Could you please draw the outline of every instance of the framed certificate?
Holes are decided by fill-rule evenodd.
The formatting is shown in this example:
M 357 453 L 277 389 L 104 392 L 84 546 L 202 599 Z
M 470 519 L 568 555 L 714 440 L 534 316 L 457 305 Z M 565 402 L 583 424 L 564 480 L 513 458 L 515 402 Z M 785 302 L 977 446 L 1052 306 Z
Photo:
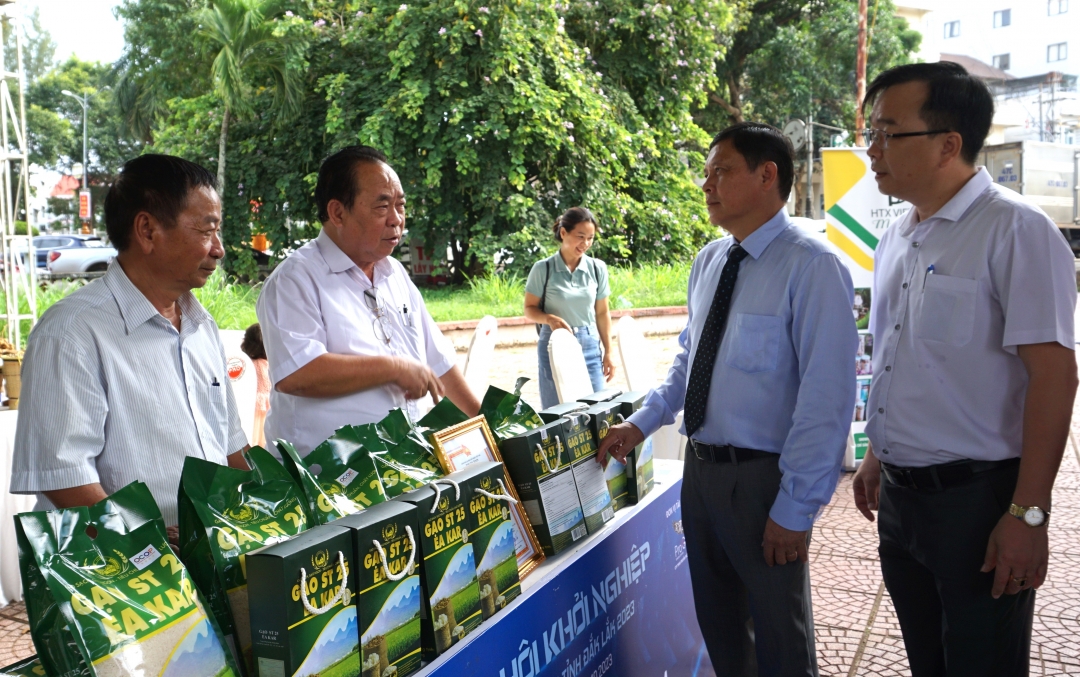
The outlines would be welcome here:
M 445 472 L 450 473 L 467 468 L 470 464 L 492 461 L 503 461 L 485 417 L 481 415 L 432 434 L 432 440 L 436 455 Z M 511 505 L 511 516 L 515 525 L 515 540 L 519 577 L 523 579 L 545 559 L 544 553 L 519 501 Z M 504 466 L 506 488 L 515 500 L 519 499 L 514 485 Z

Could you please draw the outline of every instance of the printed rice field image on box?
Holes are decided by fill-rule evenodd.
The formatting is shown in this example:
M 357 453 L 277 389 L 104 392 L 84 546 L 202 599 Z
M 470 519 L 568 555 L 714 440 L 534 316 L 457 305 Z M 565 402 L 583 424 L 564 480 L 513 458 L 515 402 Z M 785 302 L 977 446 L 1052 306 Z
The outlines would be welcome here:
M 482 615 L 485 622 L 521 594 L 521 589 L 515 549 L 515 525 L 509 508 L 513 499 L 505 485 L 503 464 L 498 462 L 485 462 L 473 465 L 446 477 L 459 483 L 463 495 L 467 500 L 468 512 L 466 524 L 468 540 L 473 546 Z
M 551 556 L 563 551 L 588 533 L 571 466 L 561 419 L 503 441 L 500 447 L 504 462 L 515 485 L 527 516 L 546 555 Z
M 441 479 L 431 484 L 398 497 L 393 501 L 410 503 L 416 506 L 416 517 L 418 521 L 417 558 L 420 568 L 420 580 L 427 597 L 428 613 L 422 620 L 422 645 L 425 660 L 433 660 L 475 629 L 482 621 L 474 552 L 467 529 L 467 500 L 458 487 Z
M 333 526 L 349 529 L 352 533 L 355 552 L 357 583 L 356 601 L 357 627 L 360 633 L 361 677 L 406 677 L 421 668 L 421 621 L 423 610 L 423 598 L 417 563 L 418 553 L 417 548 L 416 509 L 412 504 L 390 500 L 335 521 Z
M 355 599 L 357 590 L 353 542 L 350 530 L 328 525 L 305 532 L 286 542 L 265 547 L 247 554 L 246 559 L 250 604 L 254 662 L 258 677 L 307 677 L 314 674 L 323 677 L 354 677 L 360 674 L 361 663 Z
M 626 456 L 626 472 L 629 492 L 631 502 L 636 503 L 645 497 L 654 487 L 653 442 L 651 435 Z M 621 415 L 625 419 L 642 406 L 647 392 L 643 391 L 630 391 L 618 397 L 614 400 L 622 405 Z
M 615 509 L 605 476 L 605 470 L 597 461 L 597 448 L 594 435 L 589 425 L 591 418 L 584 411 L 577 413 L 569 413 L 560 418 L 580 504 L 582 508 L 588 533 L 595 533 L 614 517 Z
M 622 404 L 618 402 L 606 401 L 590 407 L 586 412 L 589 417 L 589 426 L 596 440 L 597 449 L 606 436 L 610 427 L 622 422 L 623 418 L 621 414 Z M 611 497 L 614 510 L 618 511 L 630 504 L 630 498 L 625 464 L 618 461 L 608 455 L 604 476 Z

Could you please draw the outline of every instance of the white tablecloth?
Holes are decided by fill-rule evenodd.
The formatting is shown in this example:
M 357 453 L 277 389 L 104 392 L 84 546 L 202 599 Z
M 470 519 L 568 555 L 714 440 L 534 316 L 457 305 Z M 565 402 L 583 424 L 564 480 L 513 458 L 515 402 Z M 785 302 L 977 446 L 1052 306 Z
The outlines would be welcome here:
M 35 496 L 13 495 L 9 493 L 13 445 L 15 436 L 18 412 L 4 408 L 0 412 L 0 490 L 2 498 L 0 505 L 0 606 L 23 599 L 18 562 L 18 552 L 13 517 L 18 513 L 32 510 L 36 502 Z

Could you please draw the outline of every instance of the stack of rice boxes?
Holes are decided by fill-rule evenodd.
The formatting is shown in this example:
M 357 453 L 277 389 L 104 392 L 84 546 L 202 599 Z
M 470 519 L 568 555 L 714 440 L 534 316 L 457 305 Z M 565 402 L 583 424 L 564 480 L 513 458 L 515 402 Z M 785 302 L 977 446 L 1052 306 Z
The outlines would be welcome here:
M 520 594 L 514 528 L 509 512 L 508 497 L 501 479 L 504 475 L 502 463 L 484 462 L 475 464 L 396 498 L 393 502 L 416 506 L 417 562 L 423 595 L 420 623 L 422 652 L 425 660 L 432 660 L 458 642 Z
M 373 677 L 405 677 L 421 668 L 421 659 L 431 661 L 519 594 L 513 524 L 503 504 L 474 491 L 477 487 L 496 497 L 504 493 L 497 482 L 503 475 L 501 463 L 484 463 L 439 480 L 437 485 L 428 485 L 302 533 L 290 540 L 247 554 L 247 565 L 256 669 L 259 677 L 330 675 Z

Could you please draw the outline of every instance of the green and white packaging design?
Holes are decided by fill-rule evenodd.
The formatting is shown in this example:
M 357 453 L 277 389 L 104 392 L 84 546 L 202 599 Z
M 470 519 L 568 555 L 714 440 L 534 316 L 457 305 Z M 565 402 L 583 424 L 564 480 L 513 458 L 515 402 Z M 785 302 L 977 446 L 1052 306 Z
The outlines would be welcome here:
M 326 524 L 345 515 L 352 514 L 372 505 L 386 500 L 374 463 L 357 429 L 352 426 L 344 426 L 302 458 L 292 445 L 284 440 L 277 440 L 276 444 L 282 459 L 282 464 L 303 491 L 307 499 L 308 510 L 318 524 Z
M 605 470 L 597 461 L 597 447 L 594 435 L 589 425 L 591 419 L 586 412 L 569 414 L 562 418 L 567 447 L 580 503 L 583 511 L 588 533 L 595 533 L 614 517 L 615 508 L 605 476 Z
M 271 454 L 260 447 L 251 447 L 246 455 L 251 471 L 245 471 L 187 456 L 182 472 L 178 499 L 181 560 L 188 566 L 197 585 L 206 594 L 214 615 L 237 655 L 242 657 L 245 673 L 252 673 L 249 601 L 245 564 L 245 554 L 264 546 L 284 541 L 313 526 L 304 494 L 289 474 Z
M 552 556 L 564 550 L 588 533 L 571 466 L 561 418 L 503 441 L 500 447 L 504 462 L 514 483 L 525 512 L 546 555 Z
M 187 570 L 170 549 L 161 517 L 136 526 L 118 511 L 93 520 L 91 514 L 92 507 L 21 514 L 17 517 L 23 537 L 37 559 L 36 563 L 70 629 L 74 646 L 90 669 L 84 673 L 96 677 L 130 677 L 136 675 L 234 677 L 239 674 L 218 627 Z M 92 539 L 87 532 L 90 525 L 97 530 Z M 141 487 L 152 502 L 149 491 Z M 117 494 L 130 490 L 131 484 Z
M 246 562 L 253 644 L 253 659 L 258 677 L 305 677 L 312 675 L 355 677 L 360 674 L 360 652 L 355 599 L 356 588 L 355 557 L 352 534 L 349 530 L 331 525 L 324 525 L 303 533 L 288 541 L 265 547 L 247 554 Z
M 456 483 L 442 478 L 426 486 L 403 495 L 394 500 L 415 505 L 418 524 L 418 559 L 421 584 L 426 596 L 425 602 L 426 614 L 422 621 L 422 644 L 425 660 L 433 660 L 475 629 L 482 621 L 475 557 L 467 529 L 467 498 Z
M 636 503 L 644 498 L 654 487 L 653 446 L 653 440 L 651 435 L 626 456 L 626 473 L 630 502 Z M 647 394 L 647 391 L 630 391 L 612 400 L 622 405 L 621 414 L 624 420 L 628 418 L 641 407 Z
M 37 656 L 33 656 L 24 660 L 8 666 L 0 667 L 0 677 L 46 677 L 46 672 Z
M 352 535 L 356 567 L 356 592 L 354 601 L 360 640 L 362 677 L 406 677 L 421 668 L 421 622 L 424 597 L 418 573 L 417 528 L 416 508 L 412 504 L 398 501 L 388 501 L 336 521 L 333 526 L 348 529 Z
M 598 448 L 611 427 L 623 421 L 621 403 L 610 401 L 604 401 L 594 405 L 586 411 L 589 417 L 589 426 L 593 433 Z M 613 507 L 617 511 L 630 504 L 630 498 L 625 464 L 618 461 L 609 455 L 607 459 L 607 465 L 604 469 L 604 476 L 612 499 Z
M 468 540 L 472 545 L 475 559 L 482 617 L 486 621 L 521 594 L 521 589 L 516 556 L 516 527 L 511 515 L 510 506 L 515 500 L 505 485 L 503 464 L 498 462 L 481 462 L 446 477 L 458 483 L 467 502 L 468 510 L 466 524 Z

